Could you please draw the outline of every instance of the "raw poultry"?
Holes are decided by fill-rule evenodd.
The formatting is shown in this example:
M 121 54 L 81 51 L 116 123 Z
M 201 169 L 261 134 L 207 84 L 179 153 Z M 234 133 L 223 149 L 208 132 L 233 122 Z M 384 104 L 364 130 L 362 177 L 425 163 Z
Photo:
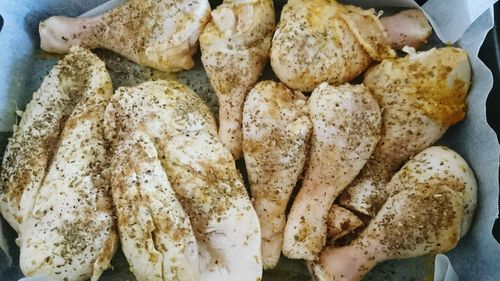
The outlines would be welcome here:
M 469 166 L 456 152 L 444 147 L 430 147 L 417 155 L 401 168 L 388 184 L 390 195 L 380 210 L 360 236 L 347 246 L 336 248 L 331 247 L 323 250 L 318 259 L 311 267 L 315 280 L 333 280 L 352 281 L 359 280 L 378 263 L 388 259 L 400 259 L 421 256 L 426 254 L 446 252 L 454 248 L 462 236 L 467 232 L 473 216 L 477 198 L 477 185 L 473 174 Z
M 122 248 L 132 271 L 138 281 L 147 280 L 200 280 L 198 249 L 194 234 L 188 217 L 177 199 L 159 159 L 158 152 L 153 141 L 147 133 L 138 129 L 132 129 L 114 118 L 113 100 L 106 113 L 106 123 L 109 128 L 111 122 L 120 129 L 108 128 L 107 137 L 112 137 L 113 155 L 111 162 L 111 179 L 113 199 L 117 216 Z
M 290 88 L 302 91 L 311 91 L 324 81 L 334 85 L 339 85 L 349 81 L 361 74 L 372 62 L 394 57 L 395 53 L 391 46 L 397 47 L 407 45 L 417 46 L 426 40 L 432 31 L 424 14 L 417 10 L 407 11 L 401 14 L 394 15 L 395 19 L 380 20 L 373 9 L 364 10 L 358 7 L 340 4 L 335 1 L 325 0 L 290 0 L 284 7 L 272 41 L 271 56 L 271 65 L 278 78 Z
M 40 87 L 33 95 L 32 101 L 27 105 L 19 124 L 14 127 L 14 133 L 7 146 L 2 164 L 1 181 L 0 206 L 3 216 L 20 235 L 20 226 L 27 218 L 33 207 L 34 201 L 57 148 L 57 143 L 67 120 L 78 102 L 84 97 L 100 91 L 111 91 L 109 77 L 102 62 L 94 55 L 84 49 L 75 49 L 57 64 L 44 79 Z
M 344 192 L 341 196 L 339 202 L 342 206 L 371 216 L 375 215 L 378 210 L 388 197 L 384 186 L 391 177 L 408 158 L 436 142 L 450 126 L 458 122 L 464 118 L 466 111 L 466 98 L 470 84 L 471 72 L 467 54 L 464 50 L 452 47 L 445 47 L 422 52 L 416 52 L 410 49 L 408 56 L 401 58 L 384 60 L 378 65 L 367 71 L 363 83 L 376 98 L 383 111 L 382 120 L 382 137 L 369 161 L 355 180 Z
M 87 50 L 75 48 L 52 70 L 33 100 L 28 106 L 15 137 L 11 142 L 11 146 L 28 144 L 25 148 L 31 148 L 33 154 L 9 154 L 24 163 L 30 163 L 34 166 L 9 167 L 4 168 L 17 168 L 16 173 L 29 174 L 31 168 L 43 175 L 28 179 L 32 182 L 24 182 L 30 190 L 23 193 L 22 185 L 17 192 L 22 193 L 20 235 L 20 268 L 26 276 L 45 275 L 58 280 L 97 280 L 103 271 L 109 267 L 116 248 L 117 236 L 114 223 L 111 199 L 109 192 L 109 182 L 104 172 L 108 165 L 103 126 L 104 110 L 112 94 L 111 81 L 103 62 Z M 31 143 L 22 142 L 27 139 L 50 141 L 53 150 L 52 155 L 48 156 L 50 152 Z M 64 114 L 69 114 L 67 122 L 62 121 Z M 73 110 L 71 105 L 64 105 L 64 101 L 75 104 Z M 60 137 L 56 132 L 62 130 Z M 40 158 L 31 158 L 39 154 Z
M 327 239 L 330 243 L 334 242 L 338 239 L 350 234 L 351 234 L 364 224 L 362 220 L 356 215 L 352 212 L 347 209 L 342 207 L 337 204 L 333 204 L 329 211 L 327 218 Z
M 310 260 L 314 260 L 325 244 L 327 232 L 327 217 L 330 209 L 335 199 L 349 183 L 353 180 L 369 158 L 375 147 L 380 137 L 381 114 L 378 104 L 364 85 L 353 85 L 347 84 L 335 87 L 324 83 L 313 91 L 308 101 L 313 130 L 307 166 L 301 188 L 292 205 L 285 228 L 283 248 L 283 253 L 290 258 Z
M 262 235 L 262 254 L 264 269 L 272 268 L 277 265 L 281 252 L 283 240 L 283 232 L 286 221 L 285 211 L 292 192 L 302 172 L 306 158 L 312 125 L 309 119 L 306 97 L 299 92 L 290 90 L 284 84 L 271 81 L 264 81 L 259 83 L 250 91 L 244 105 L 243 122 L 243 148 L 246 167 L 249 179 L 253 204 L 259 217 Z
M 50 73 L 30 103 L 6 151 L 1 176 L 0 211 L 20 235 L 21 267 L 25 275 L 46 274 L 57 279 L 97 280 L 115 252 L 116 236 L 108 187 L 110 183 L 123 251 L 137 280 L 261 280 L 263 270 L 277 265 L 282 248 L 286 257 L 307 259 L 317 280 L 357 280 L 380 261 L 451 250 L 470 227 L 476 204 L 476 184 L 470 168 L 458 154 L 441 147 L 428 148 L 394 174 L 407 159 L 432 144 L 451 126 L 465 117 L 465 100 L 470 82 L 470 67 L 465 51 L 448 47 L 418 53 L 406 46 L 406 58 L 395 58 L 395 49 L 408 45 L 417 47 L 432 33 L 424 14 L 416 10 L 407 10 L 392 16 L 379 18 L 374 12 L 328 0 L 292 0 L 285 6 L 270 48 L 275 21 L 273 2 L 269 0 L 226 1 L 210 14 L 208 0 L 175 2 L 130 0 L 126 4 L 98 17 L 76 19 L 53 17 L 40 24 L 41 46 L 46 51 L 65 53 L 74 45 L 110 49 L 141 64 L 169 72 L 192 68 L 199 35 L 203 64 L 219 100 L 219 130 L 209 109 L 190 88 L 176 82 L 156 81 L 117 90 L 104 116 L 104 108 L 111 96 L 111 82 L 102 62 L 88 51 L 76 47 Z M 253 201 L 249 199 L 234 161 L 244 152 Z M 324 245 L 362 227 L 364 221 L 368 226 L 350 244 L 339 248 Z M 270 53 L 272 67 L 283 83 L 266 81 L 256 84 Z M 285 209 L 295 186 L 305 168 L 303 183 L 286 219 Z M 368 70 L 361 85 L 344 84 L 365 71 L 375 60 L 382 63 Z M 309 100 L 297 90 L 313 92 Z M 436 210 L 444 210 L 442 216 L 436 216 Z
M 98 48 L 105 48 L 120 54 L 139 64 L 170 72 L 193 68 L 194 64 L 192 57 L 197 49 L 198 37 L 210 18 L 210 6 L 208 0 L 187 0 L 179 1 L 159 0 L 131 0 L 120 6 L 99 16 L 88 18 L 71 18 L 59 16 L 52 17 L 40 23 L 39 31 L 41 41 L 40 46 L 44 51 L 63 54 L 68 52 L 71 46 L 80 45 L 91 49 Z
M 108 110 L 109 116 L 106 120 L 109 138 L 113 140 L 120 139 L 115 133 L 120 130 L 131 135 L 136 131 L 141 132 L 149 140 L 145 143 L 155 148 L 157 155 L 151 155 L 154 159 L 158 159 L 177 197 L 188 216 L 197 242 L 199 263 L 190 263 L 193 271 L 199 268 L 201 280 L 257 280 L 261 278 L 262 270 L 260 247 L 260 230 L 258 218 L 247 194 L 230 152 L 225 148 L 216 135 L 215 119 L 209 109 L 195 93 L 184 85 L 177 82 L 157 81 L 144 83 L 132 88 L 120 88 L 116 93 Z M 178 232 L 179 237 L 189 237 L 189 230 Z M 122 193 L 113 185 L 114 198 L 118 197 Z M 149 188 L 150 183 L 144 182 L 142 189 Z M 130 245 L 130 250 L 136 252 L 141 250 Z M 152 224 L 156 226 L 158 223 L 153 216 Z M 190 261 L 185 259 L 185 269 Z M 144 141 L 135 145 L 144 145 Z M 128 224 L 125 220 L 119 223 Z M 174 208 L 175 204 L 168 207 Z M 177 212 L 182 216 L 182 211 Z
M 219 105 L 219 137 L 237 160 L 241 155 L 243 138 L 241 125 L 243 113 L 243 105 L 247 94 L 256 83 L 265 65 L 268 61 L 272 35 L 274 31 L 275 19 L 273 0 L 241 1 L 226 0 L 212 12 L 212 19 L 200 36 L 200 44 L 202 55 L 202 61 L 212 86 L 217 94 Z

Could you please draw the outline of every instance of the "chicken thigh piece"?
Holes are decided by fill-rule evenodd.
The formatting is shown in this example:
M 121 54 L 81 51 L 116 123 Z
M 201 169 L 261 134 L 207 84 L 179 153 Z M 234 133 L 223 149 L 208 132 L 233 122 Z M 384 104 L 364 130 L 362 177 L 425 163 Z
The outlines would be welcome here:
M 369 158 L 377 143 L 380 135 L 381 113 L 376 101 L 371 95 L 367 88 L 362 85 L 351 85 L 347 84 L 335 87 L 322 83 L 312 94 L 308 102 L 313 128 L 311 146 L 307 167 L 301 189 L 294 201 L 290 211 L 285 229 L 283 248 L 283 253 L 290 258 L 310 260 L 314 259 L 326 243 L 327 229 L 327 217 L 334 200 L 355 177 Z
M 59 16 L 52 17 L 40 23 L 39 30 L 41 42 L 41 47 L 44 51 L 56 53 L 66 53 L 72 45 L 81 45 L 91 49 L 98 48 L 105 48 L 120 54 L 137 63 L 164 71 L 171 72 L 192 68 L 194 64 L 192 57 L 197 49 L 198 37 L 210 18 L 210 6 L 207 0 L 183 0 L 179 1 L 161 0 L 129 0 L 125 4 L 99 16 L 88 18 L 70 18 Z
M 180 83 L 171 81 L 155 81 L 128 88 L 121 88 L 116 92 L 108 109 L 114 111 L 113 116 L 108 123 L 110 128 L 119 128 L 124 125 L 134 131 L 139 129 L 146 134 L 155 147 L 162 166 L 178 199 L 189 217 L 196 239 L 199 255 L 199 263 L 192 266 L 199 267 L 201 280 L 259 280 L 262 276 L 262 268 L 260 248 L 260 228 L 258 218 L 230 153 L 218 139 L 215 120 L 210 110 L 194 92 Z
M 463 199 L 463 215 L 461 225 L 460 236 L 462 237 L 467 233 L 471 226 L 477 202 L 477 185 L 474 174 L 464 159 L 456 152 L 446 147 L 440 146 L 433 146 L 424 150 L 412 158 L 395 174 L 387 185 L 387 190 L 388 194 L 394 194 L 401 191 L 411 189 L 412 186 L 424 184 L 431 185 L 442 181 L 446 181 L 447 185 L 457 191 L 462 193 Z
M 62 76 L 80 74 L 81 84 L 76 83 L 71 85 L 83 95 L 78 102 L 65 125 L 59 140 L 57 149 L 48 165 L 48 170 L 39 188 L 39 192 L 25 202 L 34 202 L 30 211 L 21 226 L 20 247 L 20 268 L 26 276 L 45 275 L 57 280 L 97 280 L 103 271 L 109 267 L 117 245 L 117 236 L 115 228 L 111 198 L 109 191 L 109 181 L 103 172 L 109 167 L 103 128 L 104 110 L 112 94 L 111 80 L 105 69 L 104 63 L 88 51 L 76 50 L 72 59 L 90 59 L 93 67 L 79 70 L 73 69 L 74 73 L 60 72 L 61 84 L 74 82 L 74 80 L 65 80 Z
M 242 131 L 241 127 L 244 101 L 246 96 L 255 84 L 269 58 L 269 53 L 272 35 L 274 31 L 275 21 L 274 9 L 272 0 L 257 0 L 253 1 L 237 0 L 226 0 L 212 12 L 212 19 L 200 36 L 200 46 L 202 54 L 202 61 L 212 86 L 217 94 L 219 105 L 219 136 L 221 140 L 237 160 L 242 154 Z
M 308 114 L 306 99 L 301 93 L 288 89 L 284 84 L 271 81 L 264 81 L 257 84 L 250 92 L 245 102 L 243 117 L 243 148 L 247 172 L 248 172 L 253 203 L 259 217 L 262 235 L 262 248 L 263 264 L 265 269 L 275 267 L 280 257 L 283 240 L 283 232 L 286 222 L 285 211 L 292 192 L 302 172 L 307 154 L 307 149 L 312 127 Z
M 373 217 L 387 198 L 385 186 L 392 176 L 408 158 L 433 144 L 443 135 L 447 128 L 463 119 L 466 112 L 466 98 L 470 84 L 471 74 L 470 66 L 466 52 L 458 48 L 450 47 L 446 47 L 417 53 L 410 49 L 410 54 L 403 58 L 385 60 L 378 65 L 367 71 L 363 83 L 374 95 L 383 111 L 382 120 L 382 137 L 372 156 L 354 182 L 344 191 L 339 200 L 341 206 L 369 215 Z
M 349 81 L 361 74 L 372 62 L 394 57 L 395 53 L 390 45 L 398 46 L 402 44 L 408 44 L 417 45 L 427 39 L 432 30 L 424 15 L 418 10 L 405 14 L 394 15 L 395 20 L 387 20 L 381 22 L 373 9 L 364 10 L 354 6 L 340 4 L 333 0 L 290 0 L 284 7 L 272 41 L 271 55 L 271 65 L 278 78 L 289 87 L 301 91 L 311 91 L 324 81 L 334 85 L 339 85 Z M 404 26 L 403 31 L 399 26 Z
M 20 234 L 20 226 L 27 218 L 33 207 L 34 201 L 56 150 L 59 138 L 67 120 L 77 103 L 82 97 L 91 95 L 100 91 L 111 92 L 110 80 L 103 63 L 99 58 L 83 48 L 74 48 L 69 54 L 59 61 L 44 79 L 40 87 L 33 95 L 31 102 L 27 105 L 20 122 L 14 129 L 14 133 L 7 146 L 3 160 L 1 175 L 0 209 L 3 216 L 12 227 Z
M 316 280 L 333 280 L 350 281 L 359 280 L 378 263 L 388 259 L 398 259 L 414 257 L 432 253 L 440 253 L 448 251 L 454 248 L 459 240 L 465 233 L 470 225 L 476 203 L 476 182 L 469 166 L 458 154 L 445 147 L 431 147 L 421 152 L 408 162 L 391 180 L 388 185 L 391 194 L 379 212 L 360 236 L 347 246 L 336 248 L 325 248 L 312 268 Z

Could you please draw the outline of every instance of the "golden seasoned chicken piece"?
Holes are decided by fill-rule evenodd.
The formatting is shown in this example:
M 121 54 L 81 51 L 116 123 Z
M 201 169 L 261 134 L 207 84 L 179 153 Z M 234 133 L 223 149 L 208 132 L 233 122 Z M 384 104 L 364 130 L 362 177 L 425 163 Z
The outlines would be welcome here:
M 351 80 L 363 72 L 374 60 L 378 61 L 395 56 L 395 52 L 390 48 L 391 44 L 407 43 L 415 45 L 427 39 L 431 29 L 424 15 L 419 11 L 414 10 L 409 15 L 395 15 L 396 20 L 381 22 L 373 9 L 364 10 L 354 6 L 340 4 L 333 0 L 290 0 L 284 7 L 272 41 L 271 56 L 271 65 L 278 78 L 290 88 L 302 91 L 311 91 L 324 81 L 334 85 L 339 85 Z M 396 22 L 405 26 L 405 30 L 401 30 Z M 397 40 L 394 43 L 389 40 Z M 397 38 L 396 33 L 401 35 Z
M 248 172 L 253 203 L 260 220 L 262 236 L 262 252 L 264 268 L 271 268 L 275 267 L 280 256 L 283 240 L 283 232 L 286 222 L 285 211 L 292 192 L 302 172 L 307 154 L 307 149 L 312 127 L 311 121 L 309 119 L 305 96 L 298 92 L 290 90 L 283 84 L 270 81 L 265 81 L 257 84 L 250 92 L 245 102 L 243 117 L 243 135 L 244 139 L 243 148 L 247 172 Z
M 447 185 L 457 191 L 461 192 L 463 196 L 463 214 L 460 233 L 462 238 L 466 234 L 471 226 L 477 202 L 477 184 L 473 172 L 464 159 L 457 153 L 447 147 L 439 146 L 432 146 L 422 151 L 407 162 L 393 177 L 387 185 L 387 190 L 388 194 L 393 194 L 404 190 L 411 189 L 412 186 L 424 184 L 430 185 L 445 180 Z
M 168 178 L 160 162 L 158 154 L 153 141 L 146 132 L 125 130 L 128 134 L 122 139 L 113 141 L 114 149 L 112 161 L 111 175 L 112 193 L 117 215 L 122 247 L 131 269 L 138 280 L 200 280 L 200 276 L 197 244 L 188 218 L 170 185 Z M 113 120 L 112 107 L 107 112 L 106 121 Z
M 139 129 L 148 136 L 156 149 L 158 157 L 176 195 L 189 217 L 197 241 L 199 254 L 199 263 L 192 266 L 199 267 L 201 280 L 259 280 L 262 275 L 262 269 L 260 247 L 260 229 L 257 215 L 246 192 L 241 178 L 235 166 L 234 159 L 217 137 L 215 120 L 209 109 L 193 91 L 178 82 L 157 81 L 144 83 L 133 88 L 119 88 L 112 101 L 114 119 L 110 119 L 108 126 L 118 128 L 124 126 L 133 130 Z M 110 138 L 118 138 L 110 133 Z
M 340 198 L 340 205 L 369 215 L 373 217 L 388 197 L 385 186 L 392 176 L 408 158 L 436 142 L 443 135 L 447 128 L 463 119 L 466 112 L 466 98 L 470 84 L 471 74 L 470 65 L 465 51 L 452 47 L 446 47 L 417 53 L 412 52 L 404 58 L 386 60 L 369 70 L 366 75 L 363 83 L 374 95 L 383 111 L 382 137 L 373 154 L 368 162 L 356 179 L 344 192 Z
M 335 199 L 349 183 L 353 180 L 369 158 L 377 143 L 380 135 L 381 113 L 376 101 L 371 95 L 367 88 L 362 85 L 351 85 L 347 84 L 335 87 L 322 83 L 312 94 L 308 102 L 313 128 L 311 149 L 302 186 L 291 208 L 285 229 L 283 252 L 288 258 L 314 260 L 325 244 L 327 233 L 327 217 L 330 209 Z
M 391 194 L 381 209 L 360 236 L 347 246 L 336 248 L 328 248 L 322 251 L 316 264 L 311 267 L 316 280 L 359 280 L 378 263 L 388 259 L 398 259 L 414 257 L 432 253 L 439 253 L 448 251 L 454 248 L 461 237 L 470 225 L 476 203 L 476 182 L 471 170 L 465 161 L 456 153 L 444 147 L 432 147 L 423 151 L 412 159 L 393 177 L 389 183 Z
M 170 72 L 193 68 L 194 64 L 192 57 L 196 51 L 198 38 L 202 30 L 210 18 L 210 6 L 207 0 L 183 0 L 179 1 L 161 0 L 129 0 L 125 4 L 99 16 L 88 18 L 70 18 L 59 16 L 52 17 L 40 23 L 39 31 L 41 42 L 41 47 L 44 51 L 56 53 L 66 53 L 72 45 L 81 45 L 91 49 L 98 48 L 105 48 L 120 54 L 139 64 Z
M 27 105 L 20 122 L 14 129 L 14 133 L 7 146 L 4 156 L 1 175 L 0 209 L 3 216 L 16 231 L 20 234 L 20 225 L 24 222 L 31 211 L 38 191 L 57 147 L 60 134 L 69 116 L 80 99 L 102 91 L 111 92 L 109 77 L 102 62 L 94 55 L 88 51 L 80 48 L 75 48 L 54 67 L 43 81 L 40 87 L 33 95 L 32 101 Z
M 221 140 L 236 159 L 240 157 L 242 152 L 242 134 L 241 127 L 244 101 L 247 94 L 255 84 L 269 58 L 269 51 L 275 24 L 275 14 L 272 0 L 255 0 L 251 1 L 239 0 L 226 0 L 212 12 L 212 19 L 205 29 L 200 37 L 200 44 L 202 55 L 202 61 L 212 86 L 217 94 L 219 105 L 219 135 Z
M 347 246 L 339 248 L 328 248 L 320 254 L 318 264 L 313 265 L 313 273 L 316 280 L 341 281 L 350 281 L 361 280 L 363 276 L 377 264 L 388 259 L 400 259 L 414 257 L 432 253 L 439 253 L 449 251 L 455 247 L 459 239 L 462 202 L 461 195 L 445 184 L 435 185 L 433 191 L 415 185 L 414 190 L 401 192 L 389 198 L 380 211 L 367 228 L 357 239 Z
M 21 226 L 20 245 L 20 268 L 26 276 L 45 275 L 57 280 L 97 280 L 103 271 L 108 268 L 116 247 L 117 237 L 114 223 L 111 198 L 109 191 L 109 179 L 103 174 L 108 165 L 108 158 L 104 138 L 103 121 L 105 108 L 112 94 L 112 87 L 110 79 L 103 62 L 89 52 L 78 48 L 69 60 L 81 59 L 94 66 L 81 69 L 73 69 L 74 73 L 59 72 L 61 83 L 72 83 L 74 96 L 82 95 L 65 125 L 59 140 L 59 144 L 48 166 L 48 170 L 38 191 L 28 202 L 34 202 L 32 209 Z M 75 74 L 82 75 L 76 80 Z M 48 95 L 56 92 L 44 93 Z

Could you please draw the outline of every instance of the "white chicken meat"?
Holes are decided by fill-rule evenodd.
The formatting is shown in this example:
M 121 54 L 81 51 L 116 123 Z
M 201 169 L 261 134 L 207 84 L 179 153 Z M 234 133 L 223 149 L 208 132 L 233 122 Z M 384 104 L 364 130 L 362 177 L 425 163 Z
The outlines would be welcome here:
M 262 268 L 260 248 L 260 230 L 258 218 L 247 194 L 240 175 L 235 166 L 234 159 L 217 137 L 215 120 L 209 109 L 193 91 L 178 82 L 157 81 L 144 83 L 133 88 L 119 88 L 113 99 L 114 120 L 109 120 L 109 128 L 124 126 L 134 129 L 139 129 L 147 135 L 155 147 L 162 166 L 178 199 L 188 215 L 197 241 L 200 263 L 191 265 L 199 268 L 201 280 L 259 280 L 262 275 Z
M 467 54 L 464 50 L 452 47 L 445 47 L 417 53 L 409 49 L 410 54 L 403 58 L 385 60 L 367 71 L 363 83 L 374 95 L 383 111 L 382 122 L 382 137 L 369 161 L 353 183 L 344 191 L 339 200 L 341 206 L 372 216 L 375 214 L 387 198 L 385 186 L 392 176 L 408 158 L 436 142 L 450 126 L 458 122 L 464 118 L 466 111 L 466 98 L 470 84 L 471 72 Z
M 65 123 L 78 101 L 83 97 L 102 90 L 110 91 L 108 75 L 101 61 L 89 52 L 82 49 L 75 49 L 58 63 L 44 79 L 40 87 L 33 95 L 31 102 L 27 105 L 20 122 L 14 129 L 13 135 L 10 139 L 4 154 L 1 175 L 0 209 L 4 218 L 19 234 L 20 226 L 33 207 L 34 200 L 54 154 L 60 135 Z
M 146 132 L 139 130 L 132 131 L 126 124 L 118 124 L 121 120 L 114 120 L 112 103 L 106 111 L 106 125 L 116 121 L 116 128 L 106 128 L 110 136 L 122 135 L 111 140 L 113 147 L 113 155 L 111 163 L 111 181 L 113 198 L 117 216 L 122 248 L 131 269 L 138 281 L 148 280 L 200 280 L 200 274 L 198 264 L 198 250 L 194 234 L 188 217 L 177 199 L 166 174 L 160 162 L 158 154 L 153 141 Z M 117 128 L 123 128 L 122 132 L 110 131 Z
M 271 81 L 264 81 L 257 84 L 250 92 L 245 102 L 243 118 L 243 133 L 244 141 L 243 146 L 246 168 L 249 178 L 253 202 L 260 221 L 262 236 L 262 252 L 264 268 L 271 268 L 275 267 L 280 257 L 283 240 L 283 232 L 286 221 L 285 211 L 292 192 L 298 180 L 302 173 L 307 154 L 307 150 L 312 128 L 305 97 L 299 92 L 288 89 L 284 84 Z
M 164 71 L 171 72 L 192 68 L 194 64 L 192 57 L 197 49 L 199 35 L 210 19 L 210 6 L 208 0 L 183 0 L 179 1 L 159 0 L 129 0 L 125 4 L 99 16 L 88 18 L 71 18 L 60 16 L 54 16 L 40 23 L 39 30 L 41 42 L 40 46 L 44 51 L 56 53 L 66 53 L 73 45 L 80 45 L 91 49 L 98 48 L 105 48 L 120 54 L 137 63 Z
M 46 275 L 57 280 L 97 280 L 103 271 L 109 267 L 117 245 L 117 236 L 114 223 L 111 197 L 109 193 L 109 181 L 104 172 L 108 167 L 108 158 L 104 136 L 103 121 L 105 108 L 112 94 L 111 80 L 102 61 L 88 51 L 77 48 L 58 66 L 73 67 L 59 70 L 59 86 L 69 83 L 71 95 L 78 102 L 65 125 L 59 140 L 55 139 L 53 145 L 58 144 L 51 161 L 47 163 L 47 172 L 37 191 L 22 194 L 30 197 L 20 204 L 32 202 L 32 209 L 27 211 L 20 229 L 20 268 L 26 276 Z M 39 92 L 45 96 L 57 95 L 61 91 L 68 94 L 66 90 Z
M 242 154 L 242 127 L 243 106 L 246 96 L 255 84 L 269 58 L 269 53 L 272 35 L 274 31 L 275 21 L 274 9 L 272 0 L 239 0 L 235 1 L 226 0 L 212 12 L 212 19 L 205 29 L 200 37 L 200 44 L 202 55 L 202 61 L 212 86 L 217 94 L 219 105 L 219 135 L 221 140 L 237 160 Z
M 347 235 L 351 233 L 363 225 L 363 222 L 360 218 L 350 211 L 336 204 L 333 204 L 328 214 L 327 219 L 327 230 L 328 228 L 327 238 L 332 242 Z
M 301 188 L 293 203 L 286 223 L 283 247 L 283 253 L 290 258 L 310 260 L 314 260 L 325 244 L 327 233 L 327 217 L 330 209 L 335 199 L 349 183 L 353 180 L 369 158 L 380 138 L 381 113 L 376 101 L 364 85 L 353 85 L 347 84 L 335 87 L 322 83 L 312 94 L 308 101 L 313 130 L 308 162 Z
M 390 196 L 381 209 L 360 236 L 347 246 L 336 248 L 327 248 L 323 250 L 315 264 L 312 264 L 312 272 L 316 280 L 332 280 L 352 281 L 359 280 L 378 263 L 388 259 L 400 259 L 445 252 L 454 248 L 470 226 L 477 200 L 477 186 L 472 171 L 465 161 L 456 152 L 444 147 L 430 147 L 417 155 L 406 164 L 402 168 L 391 180 L 388 184 Z
M 417 46 L 426 40 L 432 30 L 423 13 L 417 10 L 413 10 L 388 17 L 385 21 L 381 21 L 373 9 L 364 10 L 358 7 L 338 3 L 333 0 L 290 0 L 284 7 L 272 41 L 271 55 L 271 65 L 278 78 L 290 88 L 302 91 L 311 91 L 324 81 L 334 85 L 339 85 L 349 81 L 361 74 L 372 62 L 394 57 L 395 53 L 391 46 L 399 47 L 403 44 Z

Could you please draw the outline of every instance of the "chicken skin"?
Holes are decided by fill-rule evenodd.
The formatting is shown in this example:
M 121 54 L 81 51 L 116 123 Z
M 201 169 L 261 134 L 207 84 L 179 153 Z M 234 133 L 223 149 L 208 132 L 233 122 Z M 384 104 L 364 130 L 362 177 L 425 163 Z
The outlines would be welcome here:
M 245 102 L 243 117 L 243 134 L 244 140 L 243 147 L 246 166 L 249 178 L 253 202 L 260 221 L 262 236 L 262 252 L 264 269 L 275 267 L 280 256 L 283 240 L 283 232 L 286 222 L 285 211 L 292 192 L 303 170 L 307 154 L 307 150 L 312 128 L 305 97 L 299 92 L 290 90 L 283 84 L 270 81 L 264 81 L 257 84 L 250 92 Z
M 447 128 L 463 119 L 466 111 L 466 98 L 470 83 L 471 73 L 470 66 L 466 52 L 452 46 L 415 53 L 412 49 L 410 54 L 403 58 L 386 60 L 369 70 L 365 76 L 363 84 L 373 93 L 383 111 L 382 122 L 382 137 L 373 154 L 368 162 L 356 179 L 342 194 L 339 201 L 342 206 L 371 216 L 375 215 L 378 210 L 387 198 L 385 186 L 392 176 L 408 158 L 436 142 L 443 135 Z
M 212 86 L 217 94 L 219 105 L 219 137 L 237 160 L 241 155 L 243 138 L 241 126 L 245 97 L 255 84 L 269 58 L 269 53 L 272 35 L 274 31 L 275 19 L 273 0 L 240 1 L 226 0 L 212 12 L 212 19 L 200 36 L 200 46 L 202 54 L 202 61 Z
M 114 112 L 108 121 L 108 128 L 114 128 L 109 135 L 111 139 L 119 138 L 111 133 L 124 127 L 143 132 L 157 151 L 157 157 L 176 196 L 189 218 L 197 244 L 199 261 L 190 263 L 192 269 L 198 268 L 201 280 L 259 280 L 262 275 L 262 268 L 260 248 L 260 228 L 257 215 L 246 192 L 242 179 L 235 166 L 234 160 L 229 152 L 217 137 L 215 120 L 210 110 L 194 92 L 180 83 L 171 81 L 147 82 L 131 88 L 120 88 L 116 93 L 108 110 Z M 187 231 L 179 231 L 178 236 L 186 235 Z M 164 208 L 172 208 L 173 204 Z M 183 223 L 181 219 L 176 223 Z
M 27 218 L 33 207 L 34 201 L 56 150 L 58 141 L 66 122 L 79 100 L 86 96 L 102 91 L 111 92 L 110 80 L 102 62 L 95 55 L 81 48 L 75 48 L 54 67 L 44 79 L 40 87 L 33 95 L 32 101 L 27 105 L 19 124 L 14 127 L 14 132 L 6 148 L 2 165 L 1 178 L 0 209 L 3 216 L 12 227 L 20 234 L 20 226 Z
M 41 47 L 44 51 L 56 53 L 66 53 L 72 45 L 81 45 L 91 49 L 98 48 L 103 48 L 111 50 L 139 64 L 169 72 L 173 72 L 191 68 L 195 65 L 192 57 L 197 49 L 198 37 L 210 18 L 210 6 L 207 0 L 187 0 L 179 1 L 159 0 L 129 0 L 125 4 L 99 16 L 88 18 L 70 18 L 59 16 L 52 17 L 40 23 L 39 30 L 41 42 Z
M 393 194 L 410 188 L 414 185 L 431 184 L 435 182 L 446 181 L 447 185 L 457 191 L 461 192 L 463 196 L 463 205 L 461 227 L 460 233 L 462 238 L 467 233 L 471 226 L 477 202 L 477 185 L 474 174 L 464 159 L 457 153 L 447 147 L 439 146 L 432 146 L 422 151 L 407 162 L 393 177 L 387 186 L 388 194 Z
M 116 248 L 117 236 L 114 223 L 111 199 L 109 192 L 109 181 L 104 172 L 108 166 L 106 146 L 104 139 L 103 121 L 105 108 L 112 94 L 111 80 L 102 61 L 88 51 L 81 49 L 73 49 L 72 53 L 59 64 L 59 73 L 60 85 L 69 84 L 77 103 L 65 125 L 58 141 L 58 145 L 51 160 L 47 164 L 47 172 L 37 191 L 23 194 L 32 197 L 20 203 L 32 203 L 32 208 L 26 215 L 20 229 L 20 268 L 26 276 L 45 275 L 57 280 L 97 280 L 103 271 L 109 267 Z M 37 92 L 43 96 L 58 95 L 59 91 L 43 92 Z M 27 114 L 34 117 L 35 107 L 31 106 Z M 75 67 L 62 70 L 62 65 Z M 46 104 L 39 103 L 39 111 Z M 87 66 L 78 70 L 75 66 Z M 42 100 L 37 98 L 34 102 Z
M 380 21 L 385 28 L 388 36 L 388 40 L 392 48 L 396 49 L 400 49 L 406 46 L 417 48 L 423 43 L 426 43 L 427 39 L 432 33 L 432 29 L 425 15 L 419 9 L 408 9 L 391 16 L 381 17 Z
M 112 173 L 111 180 L 113 198 L 117 214 L 122 247 L 131 269 L 138 281 L 147 280 L 200 280 L 198 254 L 196 241 L 187 215 L 177 199 L 159 159 L 158 153 L 151 138 L 144 132 L 137 130 L 113 141 L 114 149 L 111 168 Z M 107 121 L 112 121 L 112 107 L 108 107 L 107 114 Z M 123 130 L 120 135 L 129 130 Z
M 369 158 L 377 143 L 380 135 L 381 113 L 376 101 L 364 85 L 351 85 L 347 84 L 335 87 L 323 82 L 312 94 L 308 102 L 313 129 L 309 157 L 302 186 L 292 205 L 285 228 L 283 248 L 283 253 L 288 257 L 297 259 L 314 260 L 326 242 L 328 213 L 335 199 L 342 191 L 355 177 Z
M 354 231 L 363 225 L 363 221 L 357 216 L 350 211 L 336 204 L 333 204 L 328 214 L 327 221 L 327 225 L 328 233 L 327 237 L 330 241 L 334 241 Z
M 441 147 L 432 147 L 423 151 L 408 162 L 392 179 L 388 184 L 391 193 L 388 199 L 374 218 L 360 236 L 347 246 L 336 248 L 328 248 L 322 251 L 316 263 L 312 265 L 312 272 L 316 280 L 341 280 L 350 281 L 359 280 L 378 263 L 388 259 L 400 259 L 414 257 L 432 253 L 441 253 L 453 249 L 470 225 L 476 203 L 477 186 L 471 170 L 465 161 L 456 153 L 447 148 Z
M 278 78 L 289 87 L 301 91 L 311 91 L 324 81 L 332 85 L 339 85 L 349 81 L 361 74 L 372 62 L 394 57 L 395 53 L 391 45 L 409 44 L 416 45 L 427 39 L 431 32 L 431 28 L 423 14 L 419 11 L 413 10 L 412 14 L 394 15 L 399 17 L 396 21 L 402 25 L 395 24 L 394 21 L 386 21 L 387 27 L 379 19 L 373 9 L 364 10 L 354 6 L 340 4 L 333 0 L 290 0 L 284 7 L 272 41 L 271 56 L 271 65 Z M 404 31 L 399 27 L 404 26 Z M 395 40 L 394 44 L 389 40 Z

